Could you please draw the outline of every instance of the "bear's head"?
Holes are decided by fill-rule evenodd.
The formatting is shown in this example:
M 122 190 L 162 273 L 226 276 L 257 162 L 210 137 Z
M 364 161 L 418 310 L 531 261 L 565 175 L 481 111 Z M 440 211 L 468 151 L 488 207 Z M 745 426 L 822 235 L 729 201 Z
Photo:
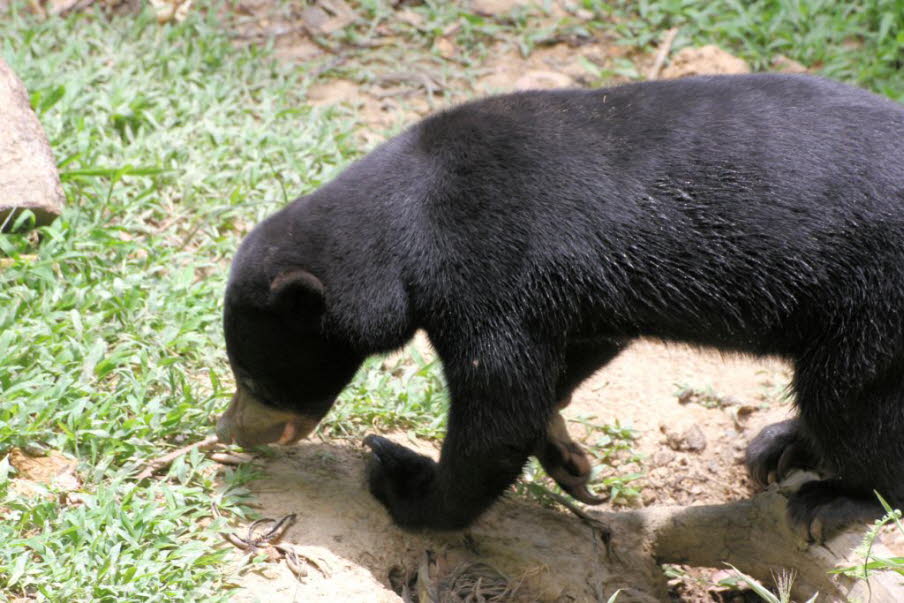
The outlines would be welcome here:
M 311 432 L 332 406 L 341 391 L 354 375 L 364 358 L 338 337 L 331 337 L 326 323 L 327 295 L 322 281 L 307 269 L 290 265 L 274 256 L 275 245 L 270 237 L 258 231 L 247 238 L 234 261 L 224 303 L 224 331 L 228 357 L 236 382 L 236 390 L 229 408 L 218 420 L 217 433 L 221 441 L 250 446 L 274 442 L 286 444 L 296 441 Z

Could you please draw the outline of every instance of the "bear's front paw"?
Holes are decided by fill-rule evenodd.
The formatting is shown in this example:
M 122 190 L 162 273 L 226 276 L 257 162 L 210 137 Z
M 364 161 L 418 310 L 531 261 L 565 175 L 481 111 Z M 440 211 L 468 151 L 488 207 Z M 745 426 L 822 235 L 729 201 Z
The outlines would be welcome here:
M 429 516 L 432 506 L 429 502 L 433 490 L 436 473 L 436 464 L 432 459 L 414 452 L 385 438 L 369 434 L 362 442 L 373 451 L 366 470 L 370 491 L 387 509 L 395 522 L 400 526 L 409 528 L 432 527 Z

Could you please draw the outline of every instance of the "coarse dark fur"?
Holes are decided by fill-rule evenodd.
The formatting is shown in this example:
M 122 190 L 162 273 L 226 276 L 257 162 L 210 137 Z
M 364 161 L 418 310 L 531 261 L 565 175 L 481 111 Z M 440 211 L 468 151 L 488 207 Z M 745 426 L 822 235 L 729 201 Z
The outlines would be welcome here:
M 646 336 L 790 360 L 799 418 L 764 431 L 751 445 L 747 463 L 758 480 L 796 466 L 816 466 L 829 477 L 809 484 L 791 500 L 790 511 L 797 524 L 846 521 L 874 514 L 873 489 L 898 506 L 904 505 L 904 107 L 870 93 L 826 80 L 804 76 L 756 75 L 711 77 L 634 84 L 600 90 L 523 92 L 472 102 L 429 117 L 355 163 L 333 181 L 268 218 L 247 237 L 235 260 L 226 296 L 225 325 L 228 350 L 238 382 L 265 403 L 320 419 L 366 356 L 400 347 L 423 328 L 441 358 L 451 396 L 448 430 L 439 464 L 373 435 L 369 487 L 401 526 L 454 529 L 467 526 L 513 482 L 543 439 L 557 404 L 591 373 L 614 357 L 633 337 Z

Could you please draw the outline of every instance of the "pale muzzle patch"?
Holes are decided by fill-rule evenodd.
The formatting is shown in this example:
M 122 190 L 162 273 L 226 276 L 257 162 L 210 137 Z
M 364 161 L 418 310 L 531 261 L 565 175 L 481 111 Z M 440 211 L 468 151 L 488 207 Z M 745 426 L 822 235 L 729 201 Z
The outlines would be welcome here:
M 217 436 L 222 443 L 235 442 L 245 447 L 274 443 L 281 444 L 291 444 L 308 435 L 317 425 L 317 420 L 286 411 L 272 408 L 261 403 L 241 386 L 235 393 L 227 410 L 219 419 L 217 425 Z

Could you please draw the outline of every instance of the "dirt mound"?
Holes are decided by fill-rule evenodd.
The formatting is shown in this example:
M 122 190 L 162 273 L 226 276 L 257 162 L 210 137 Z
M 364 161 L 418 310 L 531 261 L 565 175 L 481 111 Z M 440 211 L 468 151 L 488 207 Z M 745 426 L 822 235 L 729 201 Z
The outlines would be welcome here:
M 347 601 L 399 601 L 392 583 L 409 582 L 428 553 L 446 558 L 446 576 L 464 563 L 480 561 L 505 578 L 515 588 L 512 600 L 516 600 L 519 592 L 530 601 L 584 601 L 607 597 L 620 588 L 626 589 L 622 601 L 659 601 L 665 593 L 665 582 L 651 564 L 619 565 L 619 573 L 607 574 L 606 548 L 592 530 L 567 514 L 510 498 L 499 502 L 468 531 L 444 534 L 403 532 L 393 525 L 384 510 L 367 492 L 363 481 L 364 449 L 347 444 L 302 443 L 263 463 L 264 477 L 251 485 L 260 511 L 265 517 L 279 517 L 296 512 L 298 519 L 282 540 L 294 544 L 299 556 L 311 558 L 317 567 L 300 580 L 283 564 L 269 564 L 260 574 L 250 573 L 239 580 L 242 588 L 235 601 L 277 600 L 328 601 L 340 596 Z

